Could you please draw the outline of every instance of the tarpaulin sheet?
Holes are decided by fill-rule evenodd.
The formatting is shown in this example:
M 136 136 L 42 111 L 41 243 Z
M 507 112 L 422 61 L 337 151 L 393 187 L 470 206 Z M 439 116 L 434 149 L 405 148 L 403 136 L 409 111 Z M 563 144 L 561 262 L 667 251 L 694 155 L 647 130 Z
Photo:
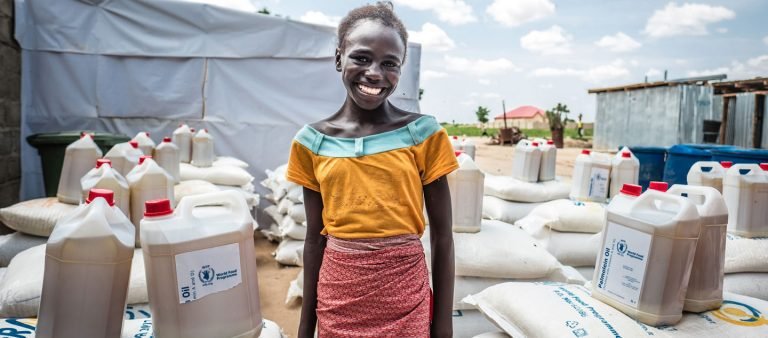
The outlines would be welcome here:
M 235 156 L 251 164 L 249 171 L 259 180 L 264 177 L 264 170 L 286 163 L 291 139 L 304 124 L 322 119 L 337 111 L 345 99 L 345 90 L 333 63 L 333 54 L 336 44 L 335 29 L 258 14 L 250 1 L 160 1 L 116 0 L 96 1 L 16 0 L 16 37 L 22 48 L 22 200 L 44 195 L 41 165 L 37 151 L 26 143 L 25 138 L 33 133 L 72 130 L 92 130 L 123 133 L 132 136 L 141 131 L 148 131 L 157 142 L 184 121 L 194 128 L 208 128 L 215 138 L 215 151 L 218 155 Z M 390 99 L 396 106 L 409 111 L 418 112 L 420 45 L 410 44 L 400 83 Z

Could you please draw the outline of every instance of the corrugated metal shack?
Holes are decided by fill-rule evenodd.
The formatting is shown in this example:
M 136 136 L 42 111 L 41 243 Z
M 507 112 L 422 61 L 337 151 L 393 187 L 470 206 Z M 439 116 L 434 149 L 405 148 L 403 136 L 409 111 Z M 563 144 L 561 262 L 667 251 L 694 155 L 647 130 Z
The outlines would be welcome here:
M 768 104 L 768 78 L 757 78 L 751 80 L 731 81 L 712 84 L 714 89 L 713 110 L 713 118 L 720 122 L 719 135 L 717 142 L 723 144 L 727 144 L 751 148 L 768 148 L 768 121 L 765 117 Z
M 615 149 L 621 145 L 652 146 L 669 146 L 679 143 L 700 143 L 703 138 L 703 121 L 712 119 L 712 108 L 713 90 L 706 80 L 691 79 L 684 81 L 668 81 L 636 84 L 624 86 L 588 90 L 592 94 L 596 94 L 597 102 L 593 147 L 597 149 Z

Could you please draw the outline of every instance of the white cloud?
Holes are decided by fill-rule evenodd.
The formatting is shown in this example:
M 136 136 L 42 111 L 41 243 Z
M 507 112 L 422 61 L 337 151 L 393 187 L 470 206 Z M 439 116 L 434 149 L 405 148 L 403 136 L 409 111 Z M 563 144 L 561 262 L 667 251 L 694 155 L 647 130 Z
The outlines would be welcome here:
M 549 83 L 545 84 L 539 85 L 539 88 L 546 89 L 550 89 L 554 88 L 554 85 Z
M 512 27 L 520 25 L 524 23 L 534 21 L 551 15 L 555 13 L 555 5 L 549 0 L 495 0 L 492 4 L 487 7 L 486 12 L 496 21 L 503 25 Z
M 555 25 L 548 29 L 540 31 L 534 30 L 525 35 L 520 39 L 521 47 L 528 50 L 546 55 L 571 54 L 571 42 L 574 38 L 566 32 L 559 26 Z
M 318 11 L 308 11 L 298 19 L 304 22 L 322 25 L 331 26 L 337 27 L 342 17 L 336 16 L 330 16 Z
M 648 19 L 644 32 L 651 37 L 665 37 L 681 35 L 708 35 L 707 25 L 725 20 L 731 19 L 735 17 L 735 13 L 730 9 L 720 6 L 713 6 L 702 4 L 696 4 L 686 3 L 680 6 L 671 1 L 664 9 L 656 10 L 652 16 Z
M 487 93 L 483 93 L 482 96 L 482 97 L 488 99 L 492 99 L 501 98 L 501 95 L 497 93 L 491 92 Z
M 478 82 L 479 84 L 487 86 L 493 84 L 491 83 L 493 82 L 488 79 L 479 79 Z
M 743 62 L 739 61 L 733 61 L 729 66 L 725 66 L 709 69 L 688 71 L 687 75 L 691 77 L 722 74 L 727 74 L 730 80 L 748 79 L 763 76 L 768 72 L 768 54 L 751 58 Z
M 430 10 L 435 13 L 440 21 L 455 25 L 459 25 L 477 21 L 477 18 L 474 16 L 472 7 L 462 0 L 394 0 L 394 3 L 416 10 L 427 11 L 425 10 Z
M 430 70 L 426 70 L 422 72 L 422 77 L 424 80 L 435 79 L 444 78 L 448 76 L 448 74 L 444 72 Z
M 626 67 L 624 61 L 619 59 L 609 64 L 601 65 L 586 69 L 562 68 L 545 67 L 534 70 L 531 75 L 535 77 L 564 77 L 569 76 L 581 78 L 582 80 L 593 83 L 599 83 L 607 81 L 627 77 L 631 73 Z
M 421 31 L 409 31 L 409 39 L 415 42 L 421 43 L 425 50 L 446 51 L 455 48 L 455 43 L 447 34 L 447 33 L 438 26 L 428 22 L 422 25 Z
M 503 58 L 499 58 L 490 60 L 484 59 L 469 59 L 458 57 L 447 56 L 443 59 L 445 60 L 445 67 L 447 71 L 453 71 L 467 74 L 477 76 L 496 75 L 502 72 L 509 71 L 519 71 L 520 69 L 513 64 L 510 60 Z
M 595 45 L 602 47 L 614 52 L 627 52 L 641 47 L 641 43 L 640 43 L 629 36 L 622 32 L 617 33 L 612 35 L 603 36 L 599 41 L 595 42 Z
M 717 32 L 723 34 L 727 33 L 729 31 L 728 28 L 722 27 L 716 29 Z
M 650 68 L 645 74 L 648 78 L 657 77 L 661 76 L 663 73 L 662 71 L 654 68 Z
M 468 99 L 460 102 L 460 104 L 467 106 L 474 106 L 478 105 L 478 102 L 476 100 L 472 99 Z
M 688 63 L 688 60 L 684 59 L 675 59 L 674 62 L 679 65 L 684 65 Z

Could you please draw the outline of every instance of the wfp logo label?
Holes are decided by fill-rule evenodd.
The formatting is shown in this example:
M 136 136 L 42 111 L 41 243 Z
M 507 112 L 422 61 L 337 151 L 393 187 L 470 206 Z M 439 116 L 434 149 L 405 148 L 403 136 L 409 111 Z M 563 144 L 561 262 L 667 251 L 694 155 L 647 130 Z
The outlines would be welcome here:
M 759 310 L 749 305 L 742 303 L 728 300 L 724 300 L 722 305 L 719 309 L 712 312 L 715 317 L 734 325 L 750 327 L 756 327 L 768 324 L 768 320 L 763 316 Z
M 628 246 L 625 240 L 624 241 L 623 239 L 616 243 L 616 248 L 618 255 L 623 256 L 626 254 L 628 247 Z
M 215 270 L 208 265 L 206 265 L 201 268 L 198 274 L 198 276 L 203 285 L 209 285 L 213 282 L 215 275 Z

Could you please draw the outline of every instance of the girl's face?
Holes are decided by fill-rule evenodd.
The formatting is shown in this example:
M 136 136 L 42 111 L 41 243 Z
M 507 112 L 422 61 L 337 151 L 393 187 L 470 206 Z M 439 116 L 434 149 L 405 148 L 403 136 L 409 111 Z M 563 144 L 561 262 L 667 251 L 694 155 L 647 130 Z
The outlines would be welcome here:
M 393 93 L 399 81 L 401 69 L 405 54 L 405 46 L 396 30 L 390 27 L 385 26 L 374 20 L 364 20 L 357 23 L 351 28 L 342 44 L 343 50 L 337 49 L 336 54 L 337 70 L 341 72 L 344 85 L 350 98 L 354 101 L 356 105 L 365 110 L 372 110 L 377 108 L 386 101 L 387 97 Z

